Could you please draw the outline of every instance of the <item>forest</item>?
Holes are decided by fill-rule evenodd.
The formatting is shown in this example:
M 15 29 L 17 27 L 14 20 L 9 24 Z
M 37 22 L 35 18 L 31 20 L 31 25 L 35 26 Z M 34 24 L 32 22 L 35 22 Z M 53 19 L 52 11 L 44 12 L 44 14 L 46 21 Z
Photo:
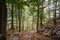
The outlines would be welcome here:
M 60 40 L 60 0 L 0 0 L 0 40 Z

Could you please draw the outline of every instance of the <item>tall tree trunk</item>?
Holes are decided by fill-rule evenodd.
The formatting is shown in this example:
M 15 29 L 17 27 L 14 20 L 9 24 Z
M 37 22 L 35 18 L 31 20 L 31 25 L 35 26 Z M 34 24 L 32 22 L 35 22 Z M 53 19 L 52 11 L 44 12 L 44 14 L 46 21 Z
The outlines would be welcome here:
M 12 6 L 11 15 L 12 19 L 11 24 L 11 29 L 14 29 L 13 20 L 13 0 L 12 0 L 12 4 L 11 8 Z
M 49 19 L 48 20 L 52 19 L 51 18 L 50 11 L 50 0 L 48 0 L 49 9 L 48 14 Z
M 59 20 L 60 18 L 60 7 L 59 9 Z
M 21 29 L 21 31 L 23 27 L 22 26 L 22 20 L 23 22 L 22 17 L 22 8 L 20 8 L 20 12 L 21 10 L 20 15 L 20 23 L 21 27 L 20 25 Z
M 59 6 L 59 20 L 60 18 L 60 3 L 58 2 L 59 3 L 58 8 Z
M 42 12 L 40 16 L 41 16 L 40 19 L 40 26 L 42 26 L 43 14 L 43 0 L 42 1 Z
M 0 33 L 1 35 L 1 31 L 2 19 L 2 0 L 0 0 Z
M 38 7 L 37 12 L 37 31 L 38 33 L 39 21 L 39 10 L 40 12 L 39 8 L 39 4 L 37 0 L 37 9 Z
M 20 3 L 18 6 L 18 14 L 19 26 L 19 33 L 21 30 L 21 12 Z
M 6 4 L 6 0 L 0 0 L 0 34 L 2 34 L 2 40 L 6 40 L 6 28 L 7 16 L 7 11 Z
M 55 8 L 54 19 L 54 23 L 56 27 L 56 12 L 57 4 L 57 0 L 55 2 Z
M 19 33 L 21 30 L 21 23 L 20 12 L 20 8 L 18 13 L 19 25 Z
M 24 31 L 24 16 L 22 16 L 22 31 Z
M 17 12 L 16 14 L 16 31 L 18 28 L 17 24 L 18 26 L 17 21 Z

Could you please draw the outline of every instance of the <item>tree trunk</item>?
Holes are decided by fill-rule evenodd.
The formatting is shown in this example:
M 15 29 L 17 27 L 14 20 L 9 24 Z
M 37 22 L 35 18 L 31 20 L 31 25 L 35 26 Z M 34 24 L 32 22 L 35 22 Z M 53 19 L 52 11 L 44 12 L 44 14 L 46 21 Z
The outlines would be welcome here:
M 0 33 L 1 35 L 1 31 L 2 19 L 2 0 L 0 0 Z
M 0 40 L 6 40 L 6 28 L 7 16 L 7 11 L 6 4 L 6 0 L 0 0 L 0 34 L 2 34 L 2 39 Z
M 22 20 L 23 22 L 22 17 L 22 8 L 20 8 L 20 12 L 21 10 L 20 15 L 20 23 L 21 31 L 23 27 L 22 26 Z
M 52 19 L 51 18 L 50 11 L 50 0 L 48 0 L 49 9 L 48 14 L 49 19 L 48 20 Z
M 24 17 L 26 16 L 22 16 L 22 31 L 24 31 Z
M 19 33 L 21 30 L 21 12 L 20 3 L 18 6 L 18 14 L 19 26 Z
M 19 33 L 21 30 L 21 23 L 20 12 L 20 8 L 18 13 L 19 25 Z
M 39 10 L 40 12 L 39 8 L 39 4 L 37 0 L 37 9 L 38 7 L 37 12 L 37 31 L 38 33 L 39 21 Z
M 42 26 L 43 14 L 43 0 L 42 1 L 42 12 L 40 16 L 41 16 L 40 19 L 40 26 Z
M 57 0 L 55 2 L 55 8 L 54 19 L 54 23 L 56 27 L 56 12 L 57 4 Z
M 14 29 L 13 20 L 13 2 L 12 0 L 12 4 L 11 8 L 12 6 L 11 15 L 12 18 L 11 23 L 11 29 Z
M 59 11 L 59 17 L 58 17 L 60 20 L 60 3 L 58 1 L 59 5 L 58 3 Z
M 60 18 L 60 7 L 59 9 L 59 20 Z
M 16 32 L 18 28 L 18 27 L 17 24 L 18 26 L 17 21 L 17 12 L 16 14 Z

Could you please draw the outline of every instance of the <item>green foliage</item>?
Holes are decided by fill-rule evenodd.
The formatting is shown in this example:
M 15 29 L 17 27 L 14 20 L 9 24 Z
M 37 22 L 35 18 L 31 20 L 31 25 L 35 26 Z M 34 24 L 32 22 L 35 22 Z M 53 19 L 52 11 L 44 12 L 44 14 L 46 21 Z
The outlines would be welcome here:
M 7 24 L 10 24 L 6 26 L 8 27 L 8 30 L 10 28 L 11 25 L 11 5 L 13 3 L 13 8 L 15 9 L 13 11 L 14 12 L 14 25 L 16 29 L 16 26 L 15 25 L 16 25 L 16 20 L 17 20 L 17 24 L 19 24 L 19 21 L 18 21 L 18 15 L 17 15 L 19 11 L 20 13 L 22 12 L 22 17 L 21 20 L 24 20 L 22 21 L 21 25 L 23 27 L 24 24 L 24 30 L 26 30 L 26 27 L 28 29 L 32 27 L 32 22 L 33 22 L 34 26 L 36 28 L 36 24 L 37 24 L 37 10 L 38 10 L 38 7 L 37 7 L 39 5 L 39 13 L 40 15 L 39 18 L 41 18 L 41 15 L 42 15 L 42 21 L 43 23 L 46 23 L 48 20 L 53 19 L 53 14 L 54 14 L 54 11 L 56 11 L 53 9 L 55 4 L 54 3 L 56 3 L 56 1 L 59 2 L 59 0 L 48 0 L 47 2 L 46 0 L 14 0 L 12 1 L 12 0 L 6 0 L 6 4 L 8 4 L 9 6 L 7 6 L 7 8 L 8 9 L 7 12 L 8 12 L 8 18 L 7 19 L 9 19 L 7 20 Z M 58 7 L 57 8 L 59 8 L 60 11 L 60 4 L 58 3 Z M 48 9 L 49 5 L 52 9 Z M 49 13 L 51 18 L 49 18 Z M 42 15 L 42 11 L 43 11 L 43 15 Z M 40 23 L 40 19 L 39 19 L 39 23 Z M 50 6 L 53 5 L 53 7 Z M 20 9 L 20 11 L 17 10 Z M 42 2 L 44 3 L 42 4 Z M 33 19 L 33 17 L 35 18 Z M 8 20 L 10 20 L 9 22 Z M 27 22 L 29 23 L 27 24 Z M 29 26 L 27 27 L 27 25 Z M 43 5 L 43 8 L 42 5 Z M 34 20 L 34 21 L 31 20 Z M 18 25 L 17 25 L 18 28 Z M 21 10 L 22 9 L 22 11 Z M 42 9 L 44 9 L 42 10 Z M 51 16 L 52 16 L 52 17 Z

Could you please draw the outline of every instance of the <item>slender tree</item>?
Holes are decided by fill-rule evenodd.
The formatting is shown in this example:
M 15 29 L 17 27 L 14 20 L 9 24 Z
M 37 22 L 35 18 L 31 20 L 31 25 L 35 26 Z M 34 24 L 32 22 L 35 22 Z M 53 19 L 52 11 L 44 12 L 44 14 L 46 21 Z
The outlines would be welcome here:
M 51 1 L 50 3 L 51 0 L 48 0 L 49 9 L 48 13 L 49 19 L 51 19 L 50 10 L 50 5 Z
M 14 29 L 13 20 L 13 0 L 12 1 L 12 5 L 11 8 L 12 6 L 11 15 L 11 19 L 12 17 L 11 24 L 11 29 Z
M 58 8 L 59 12 L 59 20 L 60 18 L 60 2 L 59 4 L 60 0 L 58 3 L 59 3 L 58 6 L 59 10 Z
M 59 9 L 59 20 L 60 18 L 60 7 Z
M 20 15 L 20 23 L 21 27 L 20 25 L 21 29 L 22 30 L 23 30 L 22 27 L 23 28 L 22 24 L 23 26 L 22 21 L 23 23 L 22 16 L 22 8 L 20 8 L 20 12 L 21 10 Z
M 0 40 L 6 40 L 6 28 L 7 16 L 7 11 L 6 4 L 6 0 L 0 0 L 0 34 L 2 34 L 2 39 Z
M 18 4 L 18 14 L 19 26 L 19 33 L 21 30 L 21 7 L 19 1 Z
M 18 28 L 17 24 L 18 26 L 17 21 L 18 23 L 17 19 L 18 17 L 16 12 L 16 31 Z
M 43 14 L 43 7 L 44 9 L 43 4 L 43 0 L 42 1 L 42 12 L 40 16 L 40 25 L 42 26 Z
M 38 33 L 39 21 L 39 10 L 40 12 L 39 8 L 40 4 L 39 6 L 39 0 L 37 2 L 37 31 Z
M 57 0 L 55 2 L 55 8 L 54 19 L 54 23 L 56 26 L 56 16 L 57 4 Z
M 1 21 L 2 17 L 2 0 L 0 0 L 0 17 L 1 15 L 0 20 L 0 35 L 1 33 L 1 27 L 2 23 L 1 25 L 2 19 Z
M 24 31 L 24 17 L 26 16 L 22 16 L 22 31 Z

